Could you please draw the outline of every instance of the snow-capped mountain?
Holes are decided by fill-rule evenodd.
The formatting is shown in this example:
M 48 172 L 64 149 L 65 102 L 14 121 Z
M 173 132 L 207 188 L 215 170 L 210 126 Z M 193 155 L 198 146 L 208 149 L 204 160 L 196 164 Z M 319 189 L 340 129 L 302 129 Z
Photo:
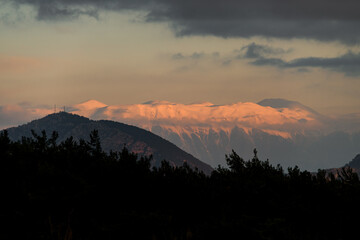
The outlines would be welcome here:
M 319 168 L 328 168 L 334 166 L 340 166 L 344 164 L 360 151 L 360 131 L 355 131 L 354 124 L 348 124 L 350 128 L 339 124 L 337 119 L 324 116 L 312 109 L 297 102 L 280 99 L 265 99 L 256 104 L 249 102 L 224 105 L 216 105 L 208 102 L 192 104 L 181 104 L 162 101 L 150 101 L 142 104 L 120 105 L 109 105 L 93 100 L 75 105 L 70 109 L 71 112 L 94 119 L 107 119 L 122 122 L 140 127 L 150 131 L 172 142 L 201 160 L 214 166 L 225 164 L 225 155 L 233 149 L 246 159 L 251 157 L 253 148 L 258 148 L 260 158 L 268 158 L 274 164 L 280 163 L 284 167 L 297 165 L 304 169 L 315 170 Z

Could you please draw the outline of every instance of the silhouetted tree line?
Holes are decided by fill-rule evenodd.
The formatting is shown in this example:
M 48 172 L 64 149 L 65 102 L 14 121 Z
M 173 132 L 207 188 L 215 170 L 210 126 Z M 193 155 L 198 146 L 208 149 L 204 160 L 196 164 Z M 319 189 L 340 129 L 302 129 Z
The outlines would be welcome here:
M 191 169 L 186 163 L 181 167 L 174 167 L 164 160 L 159 168 L 151 168 L 151 157 L 140 157 L 124 148 L 118 152 L 105 153 L 102 149 L 97 131 L 92 131 L 89 141 L 69 139 L 57 144 L 58 133 L 54 132 L 49 138 L 44 131 L 39 135 L 33 131 L 33 138 L 23 137 L 21 141 L 12 142 L 4 130 L 0 135 L 0 190 L 1 194 L 0 221 L 0 239 L 194 239 L 350 239 L 357 231 L 360 208 L 360 184 L 358 176 L 348 168 L 343 168 L 336 176 L 320 169 L 316 174 L 301 170 L 297 167 L 289 168 L 286 173 L 279 165 L 275 167 L 267 161 L 259 161 L 256 150 L 251 160 L 245 161 L 234 151 L 226 157 L 228 168 L 218 166 L 209 176 L 195 169 Z

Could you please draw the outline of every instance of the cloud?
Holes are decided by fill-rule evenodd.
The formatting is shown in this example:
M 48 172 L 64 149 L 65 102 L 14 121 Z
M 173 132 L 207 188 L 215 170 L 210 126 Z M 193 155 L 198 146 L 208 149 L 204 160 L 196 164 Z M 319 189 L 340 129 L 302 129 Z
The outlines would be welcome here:
M 280 58 L 265 58 L 261 57 L 251 62 L 249 62 L 253 65 L 258 66 L 274 66 L 280 68 L 299 68 L 300 70 L 305 68 L 314 67 L 321 68 L 343 73 L 347 76 L 360 76 L 360 53 L 353 53 L 352 51 L 348 51 L 347 53 L 338 57 L 330 58 L 311 57 L 303 58 L 299 58 L 289 61 L 285 61 Z
M 297 58 L 290 61 L 287 61 L 277 56 L 289 53 L 292 49 L 287 50 L 280 48 L 276 48 L 269 46 L 257 44 L 253 42 L 253 43 L 244 46 L 239 49 L 234 50 L 230 53 L 224 54 L 221 55 L 217 52 L 211 54 L 207 53 L 201 53 L 195 52 L 189 55 L 178 53 L 172 55 L 170 59 L 177 60 L 189 60 L 208 59 L 212 59 L 218 62 L 223 66 L 228 66 L 234 62 L 241 60 L 252 60 L 248 63 L 255 66 L 271 66 L 283 69 L 290 68 L 296 68 L 298 72 L 310 72 L 312 68 L 320 68 L 343 73 L 347 76 L 357 77 L 360 76 L 360 53 L 355 53 L 349 50 L 348 52 L 340 56 L 331 58 L 315 57 L 311 57 Z
M 81 14 L 97 18 L 98 11 L 103 10 L 119 11 L 126 10 L 138 10 L 147 12 L 145 22 L 169 22 L 177 36 L 198 35 L 210 35 L 222 37 L 249 37 L 260 36 L 268 38 L 275 38 L 290 39 L 295 38 L 314 39 L 322 41 L 340 41 L 347 44 L 358 44 L 360 39 L 360 2 L 356 0 L 315 0 L 290 1 L 278 0 L 244 0 L 240 1 L 234 0 L 221 1 L 215 0 L 194 0 L 190 1 L 178 0 L 101 0 L 49 0 L 45 1 L 33 0 L 11 0 L 16 3 L 32 5 L 37 10 L 38 20 L 53 20 L 78 18 Z
M 82 15 L 84 15 L 98 19 L 99 11 L 104 10 L 114 11 L 129 10 L 150 10 L 158 4 L 154 4 L 150 8 L 148 1 L 144 0 L 101 0 L 103 1 L 95 0 L 48 0 L 44 1 L 40 0 L 3 0 L 11 4 L 16 7 L 20 5 L 29 5 L 34 7 L 37 13 L 37 19 L 43 21 L 70 20 L 79 18 Z M 157 1 L 149 1 L 154 3 Z
M 185 56 L 181 53 L 175 53 L 177 54 L 173 54 L 172 57 L 173 60 L 180 60 L 185 58 Z
M 263 45 L 260 45 L 253 42 L 254 43 L 252 43 L 241 48 L 240 52 L 246 51 L 245 52 L 243 56 L 239 55 L 239 58 L 258 58 L 263 57 L 267 55 L 277 55 L 286 53 L 290 51 L 291 50 L 287 50 L 287 51 L 281 48 L 275 48 Z
M 53 20 L 74 19 L 78 18 L 82 15 L 85 15 L 98 19 L 98 10 L 92 7 L 76 7 L 76 8 L 68 6 L 68 5 L 53 3 L 50 1 L 49 3 L 45 3 L 38 6 L 38 12 L 37 19 L 40 20 Z
M 171 58 L 174 60 L 178 60 L 189 59 L 195 60 L 207 57 L 209 57 L 209 56 L 204 53 L 200 52 L 195 52 L 190 55 L 184 55 L 181 53 L 179 53 L 173 54 Z M 213 53 L 210 57 L 214 57 L 215 58 L 219 56 L 219 54 L 217 53 Z
M 265 45 L 261 45 L 254 42 L 244 46 L 239 49 L 236 49 L 230 52 L 224 54 L 220 54 L 219 52 L 208 53 L 200 52 L 194 52 L 191 54 L 184 54 L 180 52 L 172 55 L 171 58 L 173 60 L 202 60 L 211 59 L 215 61 L 219 62 L 224 66 L 228 66 L 233 62 L 238 60 L 249 59 L 256 59 L 274 56 L 282 55 L 290 52 L 292 49 L 287 50 L 280 48 L 276 48 L 269 46 Z

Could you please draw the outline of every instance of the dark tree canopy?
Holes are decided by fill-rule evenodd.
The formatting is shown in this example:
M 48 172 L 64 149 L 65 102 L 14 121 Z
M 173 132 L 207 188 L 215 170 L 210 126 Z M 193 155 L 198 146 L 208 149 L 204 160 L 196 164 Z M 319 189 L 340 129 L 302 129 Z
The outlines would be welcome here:
M 164 160 L 159 167 L 150 168 L 151 157 L 141 157 L 128 151 L 125 146 L 121 151 L 106 153 L 101 149 L 101 141 L 97 131 L 92 131 L 89 141 L 82 140 L 76 141 L 71 137 L 60 143 L 57 142 L 58 135 L 55 131 L 49 138 L 45 132 L 37 133 L 33 131 L 33 137 L 25 137 L 16 142 L 10 141 L 6 131 L 1 131 L 0 136 L 0 185 L 2 201 L 0 212 L 0 239 L 196 239 L 348 239 L 357 232 L 357 223 L 351 219 L 360 214 L 360 185 L 358 176 L 349 168 L 343 168 L 336 176 L 320 169 L 316 174 L 301 170 L 296 166 L 285 171 L 279 166 L 272 166 L 269 162 L 258 159 L 256 149 L 252 159 L 244 160 L 234 151 L 226 156 L 227 167 L 217 167 L 210 176 L 189 167 L 186 163 L 181 167 L 175 167 Z

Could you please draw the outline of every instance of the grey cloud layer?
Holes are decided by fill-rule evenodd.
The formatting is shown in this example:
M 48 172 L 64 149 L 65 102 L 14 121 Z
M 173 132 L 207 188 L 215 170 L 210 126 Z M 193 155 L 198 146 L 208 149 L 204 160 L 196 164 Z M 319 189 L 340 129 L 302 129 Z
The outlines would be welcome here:
M 205 58 L 211 58 L 215 60 L 219 60 L 225 67 L 238 60 L 250 60 L 249 64 L 256 66 L 271 66 L 283 69 L 287 69 L 292 68 L 296 69 L 300 72 L 308 72 L 310 68 L 320 68 L 343 73 L 347 76 L 351 76 L 356 77 L 360 76 L 360 53 L 355 53 L 349 50 L 347 53 L 340 56 L 331 58 L 313 57 L 299 58 L 289 61 L 285 61 L 281 56 L 292 51 L 292 49 L 287 50 L 280 48 L 274 48 L 270 46 L 251 43 L 251 44 L 241 47 L 240 50 L 234 50 L 233 53 L 225 55 L 221 55 L 217 52 L 212 54 L 200 53 L 195 52 L 189 55 L 184 55 L 179 53 L 172 55 L 172 60 L 191 60 Z
M 34 6 L 37 10 L 39 20 L 54 20 L 68 18 L 75 18 L 81 15 L 97 16 L 99 10 L 111 10 L 115 11 L 128 10 L 143 10 L 148 12 L 145 20 L 158 22 L 165 21 L 170 22 L 173 29 L 178 36 L 191 35 L 213 35 L 223 37 L 250 37 L 257 36 L 281 38 L 309 38 L 324 41 L 338 40 L 348 44 L 355 44 L 360 42 L 360 0 L 304 0 L 300 1 L 280 0 L 228 0 L 224 1 L 214 0 L 194 0 L 190 1 L 178 0 L 59 0 L 13 0 L 12 2 L 19 4 L 28 4 Z
M 243 58 L 241 57 L 248 58 L 258 58 L 263 57 L 266 55 L 272 55 L 283 54 L 288 52 L 291 50 L 285 50 L 281 48 L 275 48 L 263 45 L 260 45 L 253 42 L 254 43 L 252 43 L 241 48 L 240 52 L 245 51 L 244 57 L 240 55 L 239 58 Z
M 301 58 L 295 59 L 291 61 L 285 61 L 280 58 L 268 58 L 260 57 L 251 63 L 252 65 L 261 66 L 274 66 L 280 68 L 298 68 L 301 70 L 308 67 L 315 67 L 327 69 L 338 72 L 341 72 L 348 76 L 360 76 L 360 53 L 354 53 L 350 51 L 345 54 L 338 57 L 328 58 L 313 57 Z
M 181 53 L 177 53 L 171 56 L 173 57 L 170 57 L 174 60 L 193 59 L 192 60 L 202 59 L 200 58 L 208 57 L 205 53 L 199 52 L 201 53 L 195 52 L 190 55 L 184 55 Z M 212 55 L 213 57 L 217 55 L 215 54 L 219 54 L 217 53 L 213 53 Z

